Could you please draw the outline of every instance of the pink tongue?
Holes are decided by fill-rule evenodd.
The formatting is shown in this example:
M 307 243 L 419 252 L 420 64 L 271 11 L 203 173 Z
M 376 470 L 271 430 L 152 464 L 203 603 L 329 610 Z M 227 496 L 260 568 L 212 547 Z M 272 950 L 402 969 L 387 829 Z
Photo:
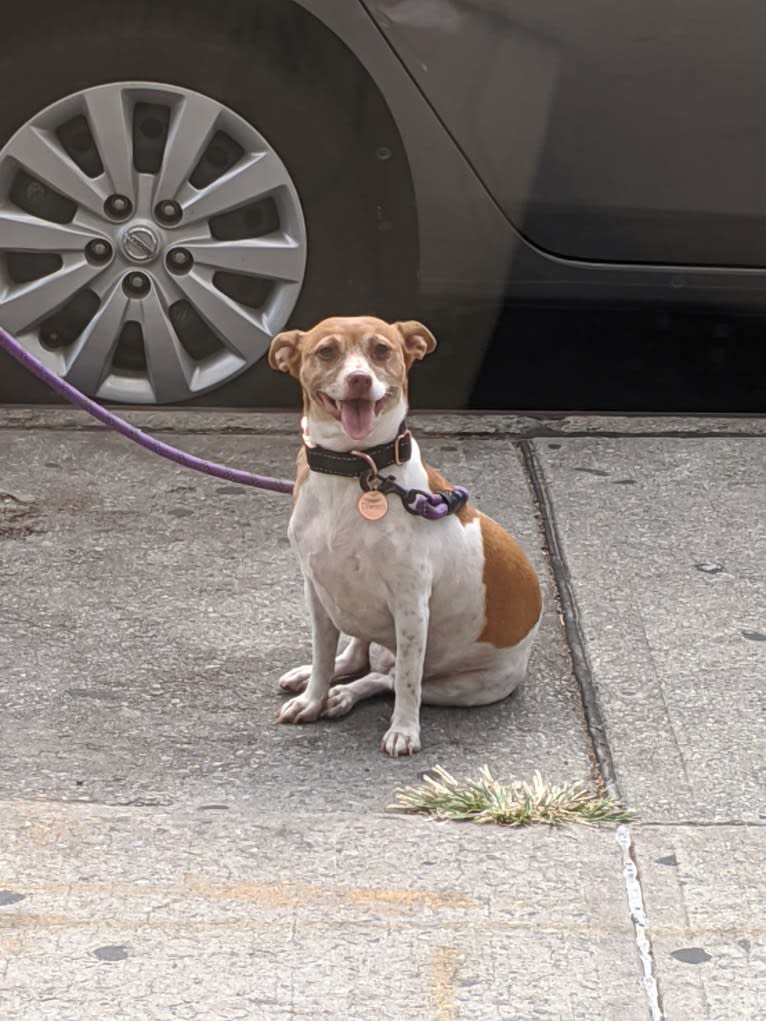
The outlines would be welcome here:
M 360 441 L 367 437 L 372 430 L 374 423 L 374 406 L 372 401 L 360 399 L 340 400 L 340 409 L 341 423 L 348 436 L 355 441 Z

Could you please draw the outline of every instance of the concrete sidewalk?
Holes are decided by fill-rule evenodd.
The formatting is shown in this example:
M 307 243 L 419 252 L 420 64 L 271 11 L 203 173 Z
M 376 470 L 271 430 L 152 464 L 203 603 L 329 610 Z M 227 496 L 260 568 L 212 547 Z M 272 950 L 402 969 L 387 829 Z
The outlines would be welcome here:
M 766 641 L 765 422 L 739 419 L 520 419 L 507 416 L 423 416 L 412 420 L 428 459 L 520 538 L 544 580 L 547 609 L 528 680 L 508 702 L 472 711 L 424 709 L 422 754 L 393 763 L 377 751 L 391 709 L 386 699 L 365 703 L 341 720 L 294 728 L 275 726 L 277 675 L 309 656 L 299 571 L 285 539 L 289 500 L 223 484 L 156 459 L 72 411 L 0 409 L 0 651 L 1 656 L 0 1021 L 114 1021 L 272 1019 L 491 1021 L 763 1019 L 766 982 L 764 788 Z M 386 812 L 397 786 L 415 782 L 433 764 L 473 776 L 487 762 L 498 775 L 606 782 L 639 814 L 637 823 L 615 830 L 515 831 L 430 821 Z M 200 455 L 266 473 L 289 476 L 297 446 L 294 415 L 141 412 L 131 420 Z

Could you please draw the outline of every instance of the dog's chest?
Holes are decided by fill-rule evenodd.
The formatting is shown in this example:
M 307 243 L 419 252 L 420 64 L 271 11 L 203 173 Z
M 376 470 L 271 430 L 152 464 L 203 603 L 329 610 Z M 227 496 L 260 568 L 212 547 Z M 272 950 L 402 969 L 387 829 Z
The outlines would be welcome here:
M 323 479 L 318 486 L 308 486 L 299 495 L 289 526 L 290 540 L 298 555 L 304 574 L 311 580 L 334 623 L 347 633 L 366 632 L 377 640 L 390 639 L 392 598 L 402 586 L 417 584 L 430 569 L 428 550 L 411 540 L 414 521 L 389 499 L 389 512 L 378 521 L 368 521 L 360 514 L 357 505 L 361 490 L 344 480 L 337 487 Z
M 427 522 L 406 513 L 396 497 L 389 497 L 388 515 L 376 521 L 365 521 L 356 506 L 362 490 L 345 480 L 313 479 L 300 491 L 289 526 L 290 540 L 300 559 L 303 572 L 309 578 L 329 616 L 342 632 L 370 639 L 393 649 L 394 645 L 394 618 L 404 604 L 420 593 L 429 601 L 431 655 L 451 656 L 455 648 L 463 649 L 474 641 L 484 624 L 483 552 L 478 520 L 465 527 L 454 517 L 437 522 Z M 417 481 L 404 480 L 405 484 L 418 485 Z

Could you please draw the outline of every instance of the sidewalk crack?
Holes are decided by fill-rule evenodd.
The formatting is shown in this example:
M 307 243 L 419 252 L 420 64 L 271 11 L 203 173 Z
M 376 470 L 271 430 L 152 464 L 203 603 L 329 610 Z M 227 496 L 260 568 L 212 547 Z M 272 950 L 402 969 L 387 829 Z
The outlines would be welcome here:
M 643 972 L 643 985 L 649 1009 L 651 1021 L 665 1021 L 657 978 L 649 928 L 645 910 L 641 883 L 637 865 L 633 852 L 633 847 L 629 827 L 623 824 L 617 828 L 616 840 L 622 850 L 623 876 L 636 945 Z

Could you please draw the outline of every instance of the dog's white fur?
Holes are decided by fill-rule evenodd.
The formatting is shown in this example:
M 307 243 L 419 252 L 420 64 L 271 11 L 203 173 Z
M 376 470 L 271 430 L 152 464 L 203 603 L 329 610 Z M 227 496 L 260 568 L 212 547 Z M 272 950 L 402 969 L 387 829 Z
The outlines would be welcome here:
M 277 718 L 283 723 L 302 723 L 345 714 L 361 699 L 383 692 L 394 692 L 394 711 L 381 748 L 391 756 L 414 753 L 420 749 L 420 704 L 472 706 L 494 702 L 509 695 L 524 677 L 540 614 L 539 588 L 532 569 L 511 538 L 477 511 L 432 522 L 407 514 L 397 496 L 388 496 L 389 512 L 379 521 L 364 520 L 356 506 L 361 492 L 357 480 L 313 472 L 300 465 L 289 537 L 299 557 L 312 624 L 312 665 L 291 670 L 280 679 L 281 688 L 299 693 L 284 704 Z M 421 323 L 389 324 L 367 317 L 328 320 L 306 333 L 280 334 L 271 344 L 270 363 L 294 375 L 303 383 L 308 441 L 339 452 L 392 441 L 407 412 L 407 373 L 412 363 L 435 347 L 435 340 Z M 328 402 L 357 398 L 361 392 L 377 405 L 371 428 L 363 443 L 351 439 Z M 411 460 L 384 470 L 406 489 L 433 490 L 433 479 L 413 438 Z M 497 620 L 497 613 L 508 615 L 505 599 L 515 599 L 526 620 Z M 333 365 L 316 356 L 329 337 L 334 353 Z M 348 647 L 336 657 L 340 631 L 352 637 Z M 485 545 L 491 540 L 498 565 L 486 564 Z M 504 605 L 492 607 L 488 597 L 501 591 Z M 382 366 L 377 359 L 385 343 L 392 348 Z M 355 681 L 332 684 L 334 678 L 361 674 Z

